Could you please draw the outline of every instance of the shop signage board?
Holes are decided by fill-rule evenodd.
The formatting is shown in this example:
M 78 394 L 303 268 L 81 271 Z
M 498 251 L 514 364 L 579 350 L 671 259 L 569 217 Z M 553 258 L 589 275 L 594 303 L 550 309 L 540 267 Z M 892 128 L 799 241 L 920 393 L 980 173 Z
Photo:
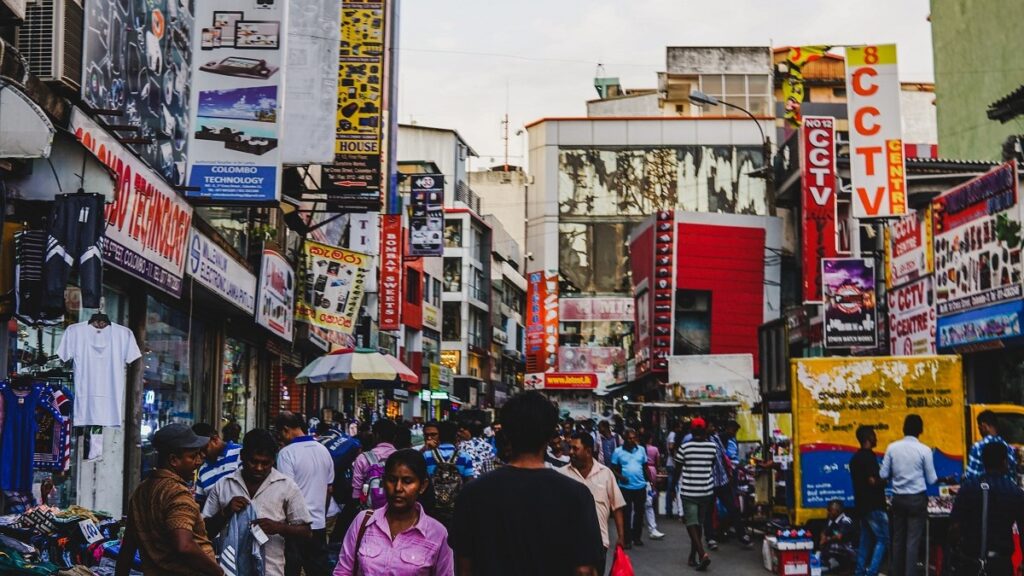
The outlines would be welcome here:
M 575 346 L 560 346 L 558 352 L 559 363 L 557 368 L 562 372 L 592 372 L 600 374 L 613 371 L 616 365 L 624 366 L 626 361 L 626 350 L 621 347 Z
M 190 233 L 187 272 L 197 281 L 250 315 L 254 313 L 257 292 L 257 281 L 255 275 L 205 235 L 193 228 Z
M 258 0 L 196 0 L 192 45 L 200 50 L 193 60 L 191 122 L 189 137 L 189 197 L 215 203 L 249 203 L 272 202 L 280 199 L 282 120 L 284 98 L 287 28 L 287 9 L 284 2 L 262 2 Z
M 524 383 L 526 389 L 565 390 L 595 390 L 599 384 L 597 374 L 591 373 L 575 373 L 547 372 L 545 373 L 535 373 L 527 374 Z
M 424 327 L 437 331 L 441 331 L 441 321 L 440 323 L 441 314 L 440 309 L 425 301 L 423 304 L 423 323 Z
M 113 123 L 136 126 L 140 129 L 130 135 L 134 137 L 153 140 L 153 144 L 133 144 L 127 145 L 156 173 L 175 186 L 185 180 L 185 161 L 190 156 L 188 147 L 192 103 L 189 98 L 193 57 L 199 58 L 189 46 L 193 31 L 193 17 L 190 9 L 183 9 L 180 0 L 148 0 L 144 2 L 126 2 L 122 0 L 88 0 L 84 5 L 84 39 L 80 39 L 82 50 L 81 96 L 84 102 L 93 109 L 127 111 Z
M 274 250 L 264 248 L 262 257 L 259 288 L 257 297 L 256 320 L 257 324 L 264 326 L 274 334 L 290 342 L 293 338 L 296 279 L 292 266 L 281 254 Z
M 904 152 L 902 137 L 900 98 L 901 89 L 898 74 L 896 44 L 885 45 L 853 46 L 846 48 L 846 78 L 850 149 L 850 171 L 853 189 L 852 198 L 852 211 L 855 218 L 881 218 L 901 216 L 907 213 L 907 203 Z
M 444 204 L 444 176 L 440 174 L 423 174 L 411 176 L 410 204 L 411 203 L 409 250 L 411 256 L 443 256 Z
M 964 352 L 991 347 L 1001 347 L 1000 341 L 1022 337 L 1023 333 L 1021 326 L 1022 316 L 1024 316 L 1024 300 L 1015 300 L 992 306 L 972 310 L 959 314 L 946 316 L 938 318 L 938 348 L 943 349 L 951 349 Z
M 835 117 L 803 117 L 803 123 L 800 133 L 802 197 L 803 298 L 805 302 L 822 302 L 820 272 L 822 258 L 833 258 L 837 256 L 836 243 L 836 210 L 837 180 L 835 142 Z
M 534 372 L 541 372 L 554 369 L 557 363 L 557 358 L 559 339 L 559 315 L 558 276 L 557 272 L 535 271 L 527 275 L 526 354 L 527 370 Z
M 887 223 L 884 232 L 884 246 L 886 285 L 890 289 L 916 280 L 934 272 L 932 214 L 930 207 L 928 207 Z
M 830 46 L 798 46 L 790 48 L 787 56 L 785 76 L 782 83 L 783 98 L 786 124 L 792 127 L 799 127 L 803 121 L 801 110 L 802 104 L 805 99 L 805 79 L 801 69 L 807 64 L 820 59 L 829 51 Z
M 79 109 L 73 108 L 69 125 L 76 138 L 116 175 L 116 200 L 106 206 L 106 226 L 102 248 L 104 262 L 124 271 L 176 297 L 180 297 L 193 208 L 158 175 Z
M 607 297 L 573 298 L 566 297 L 559 300 L 559 316 L 561 322 L 574 321 L 612 321 L 635 322 L 634 310 L 635 304 L 632 298 Z
M 874 261 L 870 259 L 850 258 L 822 259 L 822 271 L 825 321 L 824 328 L 825 348 L 873 347 L 877 346 L 877 316 Z
M 401 215 L 382 215 L 381 253 L 379 293 L 379 329 L 383 331 L 395 331 L 401 327 L 402 285 L 402 257 L 403 239 L 401 221 Z
M 936 300 L 939 316 L 981 308 L 1022 297 L 1022 238 L 1016 162 L 1011 161 L 981 176 L 948 191 L 935 198 L 932 203 L 935 254 Z
M 930 275 L 898 288 L 890 289 L 887 294 L 889 315 L 889 325 L 890 353 L 894 356 L 912 356 L 936 354 L 936 344 L 937 316 L 934 306 L 933 279 Z
M 666 305 L 670 311 L 675 309 L 674 297 L 675 293 L 676 231 L 675 212 L 668 210 L 658 211 L 655 233 L 654 275 L 651 279 L 653 286 L 653 301 L 648 297 L 647 312 L 647 320 L 653 322 L 654 337 L 651 353 L 651 372 L 666 373 L 668 369 L 668 359 L 672 354 L 672 349 L 674 330 L 674 312 L 664 312 Z M 646 323 L 638 318 L 642 325 Z
M 367 278 L 373 271 L 373 256 L 311 241 L 305 241 L 303 251 L 305 266 L 305 279 L 296 308 L 295 319 L 329 330 L 352 334 L 356 326 Z

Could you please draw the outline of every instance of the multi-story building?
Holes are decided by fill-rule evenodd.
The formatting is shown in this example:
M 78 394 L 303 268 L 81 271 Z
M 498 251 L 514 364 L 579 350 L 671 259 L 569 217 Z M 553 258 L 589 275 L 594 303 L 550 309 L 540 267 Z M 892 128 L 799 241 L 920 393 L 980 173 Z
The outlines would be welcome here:
M 526 302 L 526 280 L 521 271 L 522 254 L 519 245 L 505 229 L 501 220 L 492 213 L 483 218 L 491 226 L 493 240 L 491 270 L 491 318 L 492 330 L 490 388 L 487 401 L 493 406 L 498 407 L 510 396 L 522 388 L 525 372 L 525 358 L 524 351 L 525 337 L 524 310 Z
M 521 167 L 500 165 L 486 170 L 478 170 L 469 172 L 469 183 L 473 191 L 478 194 L 488 213 L 495 216 L 521 250 L 525 250 L 527 214 L 526 205 L 527 190 L 529 177 Z M 529 253 L 520 253 L 520 270 L 525 270 L 524 263 L 529 261 L 533 256 Z

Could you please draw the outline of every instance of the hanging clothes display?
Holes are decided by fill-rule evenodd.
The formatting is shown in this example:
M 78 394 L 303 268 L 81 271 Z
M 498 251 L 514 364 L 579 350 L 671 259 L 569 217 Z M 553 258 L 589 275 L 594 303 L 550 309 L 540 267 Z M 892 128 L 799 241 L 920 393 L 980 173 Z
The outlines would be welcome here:
M 44 269 L 45 287 L 45 298 L 48 303 L 59 303 L 63 311 L 64 293 L 72 269 L 77 262 L 82 298 L 82 307 L 87 308 L 99 308 L 102 291 L 102 273 L 103 265 L 100 243 L 104 230 L 104 196 L 97 194 L 77 193 L 57 195 L 54 201 L 50 218 Z
M 75 393 L 73 415 L 75 426 L 98 426 L 121 427 L 124 415 L 124 401 L 126 378 L 126 366 L 142 356 L 133 333 L 126 327 L 106 321 L 90 321 L 70 325 L 65 331 L 56 353 L 62 361 L 73 361 Z
M 62 323 L 64 304 L 62 291 L 59 303 L 47 301 L 43 272 L 44 259 L 46 251 L 47 233 L 42 231 L 25 231 L 15 234 L 15 248 L 16 256 L 15 279 L 16 317 L 22 322 L 30 326 L 55 325 Z
M 60 472 L 66 471 L 70 463 L 71 416 L 71 402 L 69 397 L 62 389 L 47 385 L 36 410 L 38 430 L 35 437 L 33 464 L 34 468 Z
M 36 417 L 36 409 L 44 393 L 44 387 L 39 384 L 30 384 L 26 389 L 14 384 L 3 386 L 0 392 L 4 399 L 4 419 L 0 444 L 0 462 L 4 462 L 0 469 L 0 489 L 7 491 L 30 492 L 32 483 L 32 469 L 33 455 L 38 424 Z

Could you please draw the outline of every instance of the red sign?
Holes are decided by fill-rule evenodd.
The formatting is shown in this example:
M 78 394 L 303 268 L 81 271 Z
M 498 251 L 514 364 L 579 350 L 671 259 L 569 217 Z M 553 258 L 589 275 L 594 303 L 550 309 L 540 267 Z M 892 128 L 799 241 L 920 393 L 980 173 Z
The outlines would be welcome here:
M 528 389 L 567 390 L 592 390 L 597 388 L 598 384 L 598 378 L 596 374 L 590 373 L 571 373 L 550 372 L 546 373 L 527 374 L 524 386 Z
M 648 304 L 651 311 L 649 318 L 653 320 L 653 328 L 654 334 L 652 350 L 651 372 L 667 373 L 668 357 L 672 355 L 673 325 L 674 318 L 673 309 L 675 286 L 675 264 L 676 258 L 675 249 L 676 227 L 674 211 L 658 211 L 656 221 L 653 289 L 653 301 Z
M 558 274 L 538 271 L 528 273 L 526 328 L 526 359 L 528 372 L 543 372 L 556 366 L 557 361 L 559 330 Z
M 383 331 L 391 331 L 400 329 L 402 293 L 402 240 L 401 215 L 383 215 L 382 221 L 381 255 L 379 293 L 380 302 L 379 317 L 379 328 Z
M 803 278 L 803 298 L 805 302 L 822 302 L 821 259 L 836 257 L 836 193 L 835 119 L 831 117 L 819 117 L 805 116 L 801 131 L 802 228 Z

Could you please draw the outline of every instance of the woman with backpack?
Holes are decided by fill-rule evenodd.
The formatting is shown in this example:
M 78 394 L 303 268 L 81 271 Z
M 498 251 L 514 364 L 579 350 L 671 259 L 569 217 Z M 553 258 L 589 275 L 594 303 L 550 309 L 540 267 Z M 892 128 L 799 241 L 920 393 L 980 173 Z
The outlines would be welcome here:
M 362 512 L 352 524 L 347 532 L 333 576 L 372 576 L 376 575 L 413 576 L 428 574 L 432 576 L 454 576 L 454 555 L 448 544 L 448 533 L 443 525 L 426 514 L 418 501 L 430 484 L 425 459 L 421 453 L 412 449 L 404 449 L 395 452 L 387 458 L 384 468 L 384 484 L 388 502 L 383 508 Z

